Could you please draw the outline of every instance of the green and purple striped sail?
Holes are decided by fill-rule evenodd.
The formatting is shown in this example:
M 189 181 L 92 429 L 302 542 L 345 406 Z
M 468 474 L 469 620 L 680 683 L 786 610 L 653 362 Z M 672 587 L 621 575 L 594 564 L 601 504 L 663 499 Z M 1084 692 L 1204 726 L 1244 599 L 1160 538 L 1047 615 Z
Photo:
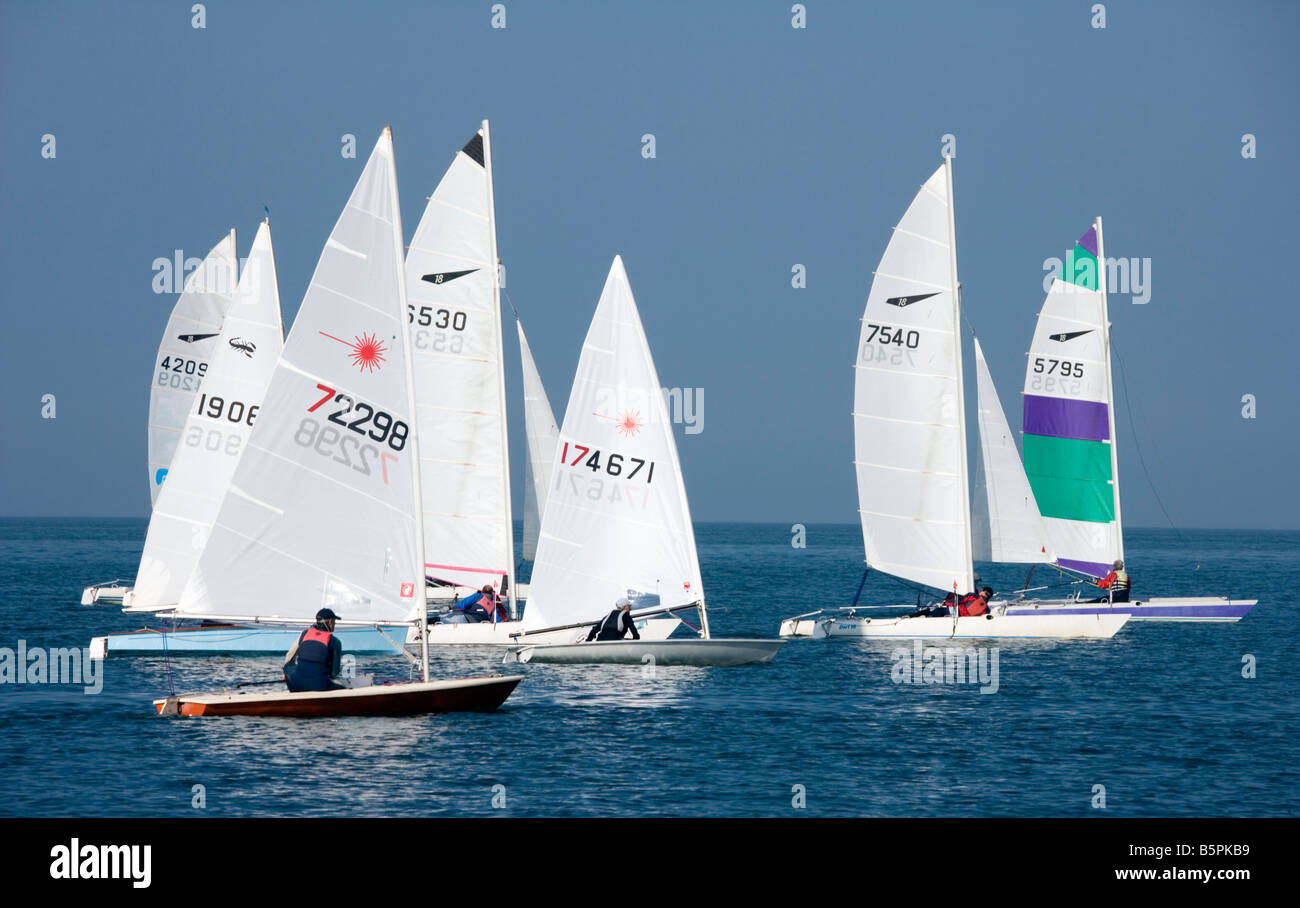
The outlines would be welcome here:
M 1110 408 L 1113 404 L 1108 365 L 1108 345 L 1097 227 L 1093 226 L 1079 239 L 1052 285 L 1040 314 L 1029 354 L 1024 390 L 1023 441 L 1025 470 L 1060 565 L 1094 576 L 1105 576 L 1114 560 L 1123 556 L 1113 466 Z

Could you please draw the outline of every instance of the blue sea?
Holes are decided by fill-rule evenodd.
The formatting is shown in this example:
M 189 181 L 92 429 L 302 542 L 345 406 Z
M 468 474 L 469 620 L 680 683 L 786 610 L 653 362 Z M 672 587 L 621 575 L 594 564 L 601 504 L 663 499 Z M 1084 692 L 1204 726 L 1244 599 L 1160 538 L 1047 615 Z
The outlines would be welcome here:
M 1300 532 L 1132 530 L 1126 537 L 1126 559 L 1139 595 L 1224 595 L 1261 600 L 1238 624 L 1131 623 L 1107 641 L 993 641 L 968 644 L 997 655 L 998 685 L 894 683 L 899 641 L 794 640 L 769 665 L 728 668 L 665 668 L 648 678 L 640 667 L 522 665 L 525 680 L 497 713 L 320 720 L 158 718 L 149 702 L 168 691 L 168 672 L 179 693 L 279 677 L 278 658 L 218 657 L 114 658 L 104 662 L 102 692 L 88 695 L 80 685 L 0 685 L 0 815 L 19 816 L 1296 816 L 1300 811 L 1296 616 L 1300 614 Z M 142 626 L 113 607 L 78 605 L 85 584 L 135 574 L 145 532 L 144 520 L 0 520 L 0 647 L 83 647 L 93 635 Z M 794 548 L 790 525 L 700 524 L 697 537 L 712 628 L 717 636 L 776 636 L 781 617 L 851 602 L 863 573 L 860 531 L 856 526 L 808 525 L 805 548 Z M 505 670 L 497 650 L 436 651 L 433 675 L 451 677 Z M 887 576 L 871 574 L 862 592 L 862 603 L 914 603 L 917 594 Z M 1025 580 L 1023 567 L 979 565 L 994 587 L 1019 588 Z M 407 678 L 402 658 L 359 656 L 358 670 Z M 1039 567 L 1031 585 L 1061 582 L 1054 571 Z

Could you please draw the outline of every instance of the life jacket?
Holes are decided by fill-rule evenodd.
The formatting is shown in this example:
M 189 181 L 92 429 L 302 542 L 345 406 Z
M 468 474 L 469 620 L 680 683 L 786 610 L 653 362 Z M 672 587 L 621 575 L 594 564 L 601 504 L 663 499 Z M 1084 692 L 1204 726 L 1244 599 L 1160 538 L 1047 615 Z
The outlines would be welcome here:
M 328 666 L 330 662 L 330 646 L 332 639 L 332 635 L 329 631 L 321 629 L 314 625 L 305 632 L 300 641 L 297 656 L 297 661 L 302 662 L 321 663 Z
M 1115 578 L 1111 588 L 1116 591 L 1128 591 L 1130 583 L 1129 576 L 1125 570 L 1121 569 L 1114 572 Z
M 976 616 L 982 614 L 987 611 L 987 607 L 983 602 L 982 598 L 977 593 L 968 593 L 961 598 L 958 608 L 958 616 Z

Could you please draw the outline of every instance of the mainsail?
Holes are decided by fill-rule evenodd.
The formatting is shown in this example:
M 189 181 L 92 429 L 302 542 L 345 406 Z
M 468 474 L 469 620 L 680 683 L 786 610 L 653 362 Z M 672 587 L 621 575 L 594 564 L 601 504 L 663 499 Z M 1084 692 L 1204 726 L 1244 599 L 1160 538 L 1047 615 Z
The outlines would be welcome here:
M 556 445 L 559 433 L 550 404 L 536 367 L 521 323 L 517 321 L 523 377 L 525 428 L 527 447 L 525 462 L 525 503 L 522 560 L 531 561 L 535 559 L 541 516 L 545 509 L 547 493 L 552 476 Z
M 401 229 L 391 133 L 385 129 L 326 244 L 271 379 L 262 408 L 202 555 L 181 596 L 179 616 L 309 622 L 321 607 L 331 607 L 345 622 L 413 621 L 423 606 L 422 542 L 417 496 L 419 487 L 418 456 L 408 355 Z
M 171 462 L 167 480 L 154 504 L 135 588 L 129 597 L 129 610 L 151 610 L 175 605 L 203 548 L 260 409 L 283 342 L 280 306 L 269 224 L 260 225 L 233 300 L 215 343 L 202 388 L 181 432 L 182 441 Z
M 180 435 L 209 366 L 226 313 L 232 301 L 237 275 L 235 233 L 233 229 L 209 253 L 199 266 L 186 278 L 182 292 L 173 309 L 159 347 L 152 379 L 148 427 L 148 458 L 151 504 L 155 504 L 180 439 Z
M 1123 556 L 1114 437 L 1114 423 L 1100 218 L 1079 240 L 1051 287 L 1039 316 L 1028 360 L 1024 390 L 1023 446 L 1025 470 L 1059 565 L 1095 577 L 1105 576 L 1114 560 Z
M 967 591 L 974 587 L 968 488 L 962 368 L 951 186 L 950 158 L 925 182 L 897 226 L 878 267 L 866 305 L 855 366 L 855 460 L 866 561 L 878 570 L 937 589 Z
M 426 206 L 406 257 L 406 278 L 420 434 L 424 524 L 426 529 L 425 571 L 431 576 L 463 586 L 499 585 L 503 576 L 513 581 L 513 533 L 509 485 L 502 339 L 488 125 L 487 121 L 456 156 Z
M 639 315 L 621 258 L 615 257 L 583 347 L 558 443 L 523 624 L 530 629 L 594 620 L 609 612 L 619 597 L 629 596 L 636 607 L 686 605 L 704 600 L 692 524 L 670 419 Z
M 1048 540 L 1048 535 L 1025 474 L 1014 439 L 1009 427 L 979 343 L 977 338 L 974 342 L 977 378 L 978 420 L 981 448 L 981 459 L 984 493 L 977 487 L 975 506 L 983 511 L 983 519 L 977 519 L 975 524 L 984 531 L 976 534 L 976 558 L 1002 563 L 1036 563 L 1054 561 Z

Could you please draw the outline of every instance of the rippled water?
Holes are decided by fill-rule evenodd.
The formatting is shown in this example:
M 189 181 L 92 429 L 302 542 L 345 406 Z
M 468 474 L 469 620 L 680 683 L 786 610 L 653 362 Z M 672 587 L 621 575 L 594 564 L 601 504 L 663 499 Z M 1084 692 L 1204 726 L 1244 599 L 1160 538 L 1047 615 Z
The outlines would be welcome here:
M 1099 784 L 1111 815 L 1296 815 L 1300 810 L 1300 744 L 1297 740 L 1296 615 L 1300 613 L 1300 533 L 1130 531 L 1126 554 L 1139 594 L 1226 594 L 1262 602 L 1237 625 L 1132 623 L 1110 641 L 1007 641 L 973 644 L 998 649 L 998 691 L 981 695 L 977 684 L 911 685 L 891 681 L 892 652 L 907 643 L 797 640 L 786 645 L 772 665 L 730 668 L 661 668 L 648 680 L 640 667 L 525 665 L 524 681 L 500 712 L 393 719 L 160 719 L 149 701 L 167 692 L 167 666 L 161 658 L 114 658 L 105 663 L 103 692 L 88 696 L 76 685 L 0 685 L 0 814 L 11 815 L 928 815 L 1090 815 Z M 92 635 L 140 625 L 111 607 L 81 607 L 80 590 L 89 582 L 133 575 L 144 536 L 144 521 L 4 520 L 0 522 L 0 646 L 84 646 Z M 719 636 L 775 635 L 780 619 L 825 604 L 849 604 L 861 575 L 861 541 L 856 526 L 808 526 L 806 549 L 794 549 L 788 525 L 704 524 L 697 531 L 712 628 Z M 177 690 L 206 689 L 278 676 L 278 658 L 176 657 L 170 667 Z M 438 652 L 434 674 L 451 677 L 502 670 L 496 650 Z M 911 602 L 916 595 L 885 576 L 870 577 L 863 602 Z M 358 669 L 400 678 L 409 672 L 401 657 L 358 656 Z M 983 565 L 985 581 L 1020 587 L 1023 570 Z M 1256 678 L 1241 677 L 1246 654 L 1255 657 Z M 192 807 L 194 785 L 203 785 L 205 806 Z M 791 806 L 802 785 L 806 807 Z M 1055 579 L 1040 568 L 1034 584 Z

